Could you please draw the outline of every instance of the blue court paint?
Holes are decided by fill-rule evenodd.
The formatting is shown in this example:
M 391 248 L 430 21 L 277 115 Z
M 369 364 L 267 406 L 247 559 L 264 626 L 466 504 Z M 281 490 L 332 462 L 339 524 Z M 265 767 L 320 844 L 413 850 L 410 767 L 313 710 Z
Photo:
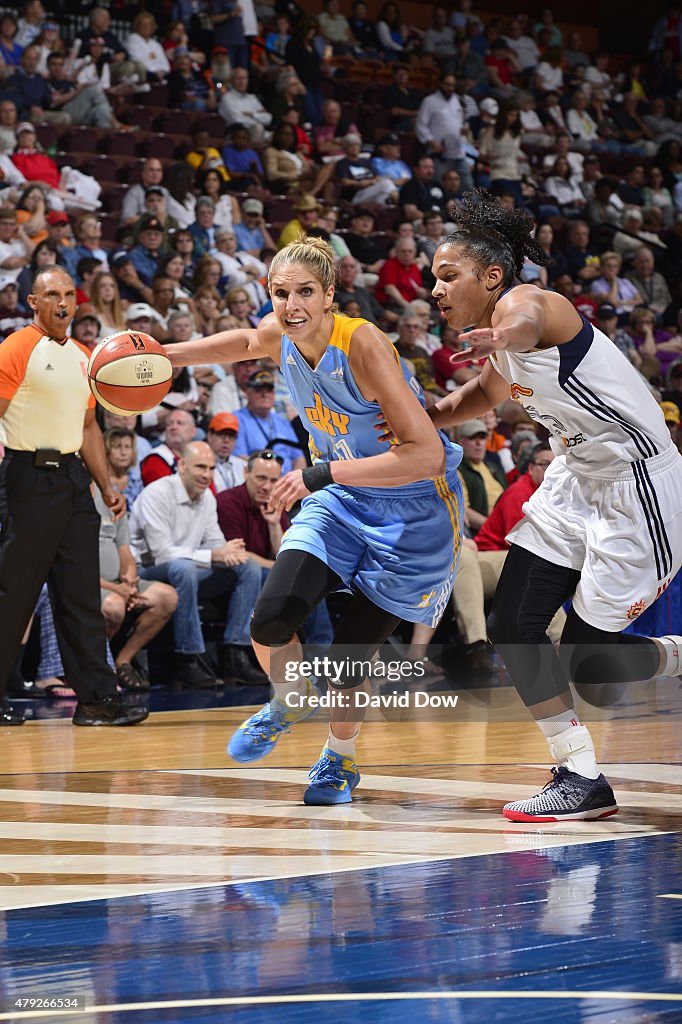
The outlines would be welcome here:
M 257 1024 L 318 1024 L 321 1015 L 342 1022 L 415 1024 L 423 1021 L 492 1024 L 531 1020 L 536 1024 L 607 1024 L 611 1021 L 680 1022 L 682 1003 L 627 1002 L 580 998 L 579 992 L 598 990 L 674 993 L 682 992 L 682 908 L 680 901 L 659 899 L 661 893 L 682 892 L 682 836 L 655 837 L 318 876 L 7 912 L 2 915 L 5 939 L 0 981 L 5 1013 L 19 995 L 85 993 L 95 1005 L 259 995 L 350 992 L 359 994 L 354 1003 L 175 1009 L 108 1013 L 107 1024 L 226 1022 Z M 362 993 L 458 990 L 496 992 L 558 991 L 577 994 L 575 999 L 363 1002 Z M 60 1020 L 87 1022 L 95 1016 L 81 1014 Z

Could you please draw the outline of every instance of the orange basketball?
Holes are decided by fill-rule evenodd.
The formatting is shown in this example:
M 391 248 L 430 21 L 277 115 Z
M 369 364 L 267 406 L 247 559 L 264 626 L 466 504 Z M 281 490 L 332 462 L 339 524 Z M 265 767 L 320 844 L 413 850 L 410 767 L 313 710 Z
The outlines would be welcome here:
M 88 367 L 88 377 L 91 389 L 97 401 L 109 411 L 122 415 L 136 414 L 148 411 L 158 405 L 169 391 L 172 380 L 172 365 L 162 345 L 149 335 L 132 331 L 121 331 L 106 338 L 93 350 Z

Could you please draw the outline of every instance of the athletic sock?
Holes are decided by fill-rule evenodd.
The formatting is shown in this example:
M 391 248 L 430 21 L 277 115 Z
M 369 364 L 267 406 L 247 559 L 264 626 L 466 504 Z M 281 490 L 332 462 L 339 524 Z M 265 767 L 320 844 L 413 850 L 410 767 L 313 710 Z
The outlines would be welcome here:
M 559 714 L 537 722 L 548 741 L 550 751 L 556 763 L 586 778 L 595 779 L 599 776 L 600 772 L 596 762 L 594 746 L 588 729 L 580 724 L 577 714 L 573 708 Z
M 682 674 L 682 636 L 672 635 L 667 635 L 662 637 L 656 638 L 664 647 L 666 660 L 661 675 L 678 675 Z
M 302 674 L 298 674 L 296 679 L 292 681 L 280 682 L 271 681 L 276 696 L 280 701 L 285 702 L 288 695 L 293 694 L 298 694 L 305 696 L 309 694 L 312 683 L 310 679 Z
M 354 733 L 352 737 L 344 740 L 339 738 L 334 735 L 330 726 L 326 747 L 338 755 L 355 760 L 355 744 L 360 731 L 359 729 Z

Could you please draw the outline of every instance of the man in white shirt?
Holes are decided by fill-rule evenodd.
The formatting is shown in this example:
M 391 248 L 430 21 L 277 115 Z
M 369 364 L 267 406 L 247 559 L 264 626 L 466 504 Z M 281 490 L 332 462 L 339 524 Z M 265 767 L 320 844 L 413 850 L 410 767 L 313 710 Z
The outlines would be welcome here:
M 175 683 L 188 688 L 209 688 L 220 683 L 204 661 L 205 648 L 199 609 L 199 601 L 229 593 L 230 597 L 223 637 L 232 674 L 247 682 L 264 682 L 266 677 L 249 662 L 251 614 L 261 587 L 261 567 L 247 556 L 243 540 L 226 541 L 218 525 L 216 499 L 210 489 L 215 469 L 215 455 L 206 442 L 192 442 L 184 448 L 176 474 L 157 480 L 142 491 L 133 505 L 130 521 L 131 548 L 140 567 L 140 577 L 170 583 L 178 593 L 177 610 L 173 620 L 176 658 Z
M 417 113 L 415 129 L 418 140 L 428 148 L 429 154 L 437 160 L 439 172 L 452 168 L 459 172 L 463 191 L 472 190 L 473 184 L 469 165 L 464 156 L 465 135 L 466 129 L 461 102 L 455 92 L 456 78 L 451 74 L 445 74 L 441 79 L 438 90 L 424 98 Z
M 245 68 L 237 67 L 232 70 L 229 90 L 222 96 L 218 109 L 219 114 L 223 117 L 228 126 L 237 123 L 243 124 L 248 130 L 252 144 L 262 144 L 269 141 L 270 135 L 266 130 L 272 121 L 272 114 L 266 110 L 258 97 L 254 94 L 248 92 L 249 78 L 248 72 Z
M 527 74 L 533 72 L 540 61 L 540 52 L 535 42 L 531 36 L 523 34 L 523 24 L 517 19 L 513 19 L 510 24 L 509 29 L 504 38 L 509 48 L 516 58 L 523 74 Z
M 239 430 L 239 420 L 232 412 L 224 412 L 213 416 L 208 427 L 207 441 L 214 454 L 216 462 L 213 485 L 216 494 L 228 489 L 241 485 L 244 481 L 244 460 L 232 454 Z
M 165 198 L 168 199 L 168 190 L 161 184 L 163 176 L 163 166 L 159 158 L 151 157 L 145 160 L 141 170 L 141 182 L 129 187 L 124 197 L 121 209 L 120 221 L 123 226 L 134 224 L 146 211 L 145 201 L 146 197 L 146 190 L 152 186 L 161 188 Z
M 3 276 L 16 280 L 20 272 L 29 262 L 34 246 L 22 226 L 16 225 L 14 209 L 8 207 L 0 209 L 0 271 Z

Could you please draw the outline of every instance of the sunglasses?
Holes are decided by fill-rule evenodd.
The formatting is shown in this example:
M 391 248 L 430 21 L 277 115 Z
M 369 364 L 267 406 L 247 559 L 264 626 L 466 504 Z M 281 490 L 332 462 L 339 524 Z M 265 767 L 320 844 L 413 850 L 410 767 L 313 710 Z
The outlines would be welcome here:
M 264 449 L 253 453 L 251 457 L 263 459 L 269 461 L 275 461 L 281 465 L 284 465 L 284 458 L 268 449 Z

